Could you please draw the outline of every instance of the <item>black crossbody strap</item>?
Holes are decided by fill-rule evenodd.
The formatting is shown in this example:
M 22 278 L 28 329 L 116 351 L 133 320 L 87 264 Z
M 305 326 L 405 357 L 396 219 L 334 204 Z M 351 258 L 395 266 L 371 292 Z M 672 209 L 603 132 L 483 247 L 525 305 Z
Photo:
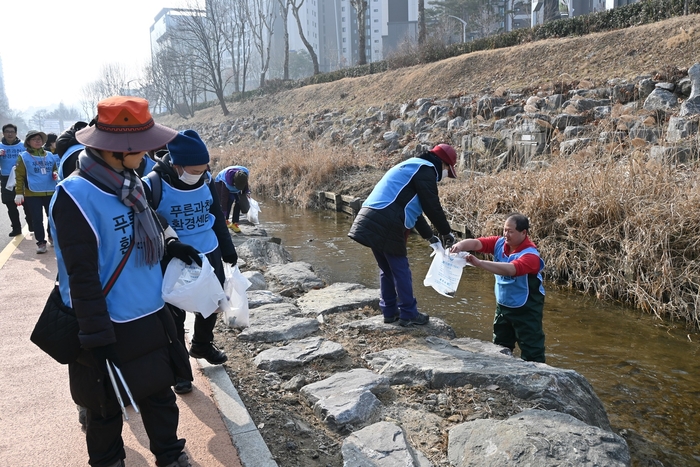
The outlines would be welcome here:
M 103 289 L 103 295 L 106 297 L 115 283 L 122 271 L 133 249 L 135 243 L 135 239 L 131 239 L 130 245 L 128 249 L 119 264 L 110 278 L 105 285 Z

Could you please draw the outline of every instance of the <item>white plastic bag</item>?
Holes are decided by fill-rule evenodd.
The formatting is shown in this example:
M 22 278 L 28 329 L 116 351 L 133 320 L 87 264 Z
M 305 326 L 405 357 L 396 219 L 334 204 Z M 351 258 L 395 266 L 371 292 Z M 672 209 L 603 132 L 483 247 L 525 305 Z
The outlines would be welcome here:
M 6 189 L 10 191 L 14 189 L 16 184 L 16 175 L 15 171 L 16 167 L 14 166 L 13 166 L 8 177 L 8 179 L 6 185 Z
M 450 254 L 445 251 L 441 243 L 430 244 L 434 251 L 431 255 L 433 260 L 424 280 L 424 286 L 430 286 L 440 294 L 450 298 L 454 298 L 462 273 L 463 268 L 468 264 L 463 254 Z
M 237 266 L 232 266 L 228 263 L 224 263 L 225 273 L 226 279 L 224 284 L 224 288 L 227 299 L 227 304 L 223 308 L 225 321 L 230 327 L 241 328 L 246 328 L 249 324 L 249 312 L 248 301 L 246 291 L 252 283 L 242 274 Z
M 168 303 L 187 311 L 200 313 L 203 317 L 207 318 L 219 308 L 220 301 L 225 300 L 226 295 L 212 267 L 204 255 L 199 255 L 203 262 L 201 267 L 194 263 L 188 265 L 176 258 L 172 259 L 166 269 L 163 280 L 162 289 L 162 298 Z
M 246 214 L 247 220 L 251 222 L 256 225 L 260 223 L 259 218 L 259 213 L 261 210 L 258 202 L 251 197 L 249 200 L 250 207 L 248 213 Z

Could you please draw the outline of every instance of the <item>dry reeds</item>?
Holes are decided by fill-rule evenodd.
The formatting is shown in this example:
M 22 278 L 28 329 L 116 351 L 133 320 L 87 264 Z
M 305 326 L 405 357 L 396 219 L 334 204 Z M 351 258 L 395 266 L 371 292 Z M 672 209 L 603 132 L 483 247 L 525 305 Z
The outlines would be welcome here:
M 535 172 L 520 170 L 478 176 L 440 189 L 450 212 L 456 222 L 465 223 L 476 235 L 498 235 L 507 214 L 516 211 L 526 214 L 531 219 L 533 239 L 537 244 L 547 265 L 545 272 L 548 279 L 593 294 L 601 299 L 618 301 L 635 306 L 664 319 L 685 321 L 689 326 L 700 328 L 697 306 L 700 298 L 700 195 L 697 185 L 698 170 L 637 160 L 633 157 L 618 159 L 611 157 L 587 158 L 557 157 L 549 167 Z
M 700 328 L 700 191 L 697 183 L 700 168 L 662 164 L 648 160 L 644 151 L 633 147 L 613 150 L 602 145 L 588 148 L 571 156 L 554 155 L 537 170 L 513 169 L 490 173 L 474 173 L 440 185 L 440 194 L 450 221 L 465 224 L 476 236 L 500 234 L 506 214 L 520 211 L 531 219 L 531 234 L 547 264 L 545 273 L 548 280 L 594 295 L 600 299 L 617 301 L 637 307 L 660 318 L 684 322 L 691 327 Z M 256 192 L 301 206 L 313 206 L 317 191 L 329 191 L 365 197 L 386 169 L 400 160 L 397 156 L 369 154 L 316 141 L 290 139 L 284 146 L 264 143 L 243 153 L 223 154 L 219 166 L 238 164 L 252 167 L 251 184 Z

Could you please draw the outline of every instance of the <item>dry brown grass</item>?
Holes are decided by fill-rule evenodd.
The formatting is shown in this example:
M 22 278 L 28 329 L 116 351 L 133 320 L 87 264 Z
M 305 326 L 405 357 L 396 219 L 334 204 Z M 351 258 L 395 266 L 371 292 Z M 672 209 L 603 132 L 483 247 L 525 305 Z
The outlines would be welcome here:
M 517 170 L 478 176 L 442 187 L 441 194 L 454 220 L 465 224 L 477 235 L 498 235 L 506 214 L 520 211 L 531 218 L 533 239 L 538 245 L 547 264 L 546 272 L 548 279 L 593 294 L 601 299 L 614 300 L 633 305 L 659 317 L 684 322 L 692 327 L 700 328 L 700 315 L 697 310 L 700 294 L 700 197 L 697 184 L 699 167 L 673 167 L 635 158 L 636 153 L 630 151 L 622 160 L 605 153 L 596 156 L 555 158 L 549 168 L 536 171 Z
M 290 137 L 284 145 L 262 143 L 248 150 L 227 150 L 218 158 L 217 167 L 221 168 L 231 165 L 241 165 L 251 168 L 251 183 L 257 193 L 303 207 L 309 206 L 315 201 L 317 191 L 338 191 L 338 181 L 369 166 L 371 161 L 367 153 L 357 153 L 348 147 L 329 147 L 324 144 L 311 142 L 303 142 Z

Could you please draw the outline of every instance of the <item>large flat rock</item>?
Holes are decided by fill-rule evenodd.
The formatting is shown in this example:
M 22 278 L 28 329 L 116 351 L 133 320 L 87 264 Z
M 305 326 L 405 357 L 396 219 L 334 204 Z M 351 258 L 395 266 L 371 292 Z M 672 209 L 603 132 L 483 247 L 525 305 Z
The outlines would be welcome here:
M 582 467 L 626 467 L 630 465 L 630 457 L 628 447 L 623 438 L 606 430 L 588 425 L 569 415 L 551 411 L 528 409 L 505 420 L 483 419 L 461 424 L 449 430 L 448 457 L 453 467 L 517 467 L 526 466 L 549 467 L 571 466 Z
M 334 283 L 327 287 L 315 290 L 311 290 L 297 300 L 297 304 L 304 315 L 323 315 L 361 308 L 368 306 L 379 310 L 379 289 L 370 289 L 360 284 L 346 283 Z
M 276 372 L 287 370 L 298 367 L 317 359 L 324 358 L 332 359 L 341 357 L 346 354 L 341 344 L 319 337 L 312 337 L 292 342 L 285 346 L 271 348 L 259 353 L 254 360 L 255 365 L 259 368 L 267 371 Z
M 429 336 L 425 341 L 427 348 L 395 348 L 369 354 L 364 357 L 370 367 L 389 378 L 391 384 L 426 385 L 431 388 L 458 387 L 470 384 L 476 387 L 484 387 L 495 385 L 521 399 L 537 402 L 541 407 L 572 415 L 588 424 L 610 431 L 610 425 L 604 406 L 586 379 L 576 371 L 556 368 L 542 363 L 525 362 L 518 359 L 486 354 L 463 349 L 449 341 Z
M 291 303 L 275 303 L 261 306 L 250 310 L 250 325 L 239 334 L 238 339 L 246 341 L 269 342 L 277 342 L 304 338 L 316 332 L 319 328 L 319 322 L 315 319 L 301 317 L 299 309 Z

